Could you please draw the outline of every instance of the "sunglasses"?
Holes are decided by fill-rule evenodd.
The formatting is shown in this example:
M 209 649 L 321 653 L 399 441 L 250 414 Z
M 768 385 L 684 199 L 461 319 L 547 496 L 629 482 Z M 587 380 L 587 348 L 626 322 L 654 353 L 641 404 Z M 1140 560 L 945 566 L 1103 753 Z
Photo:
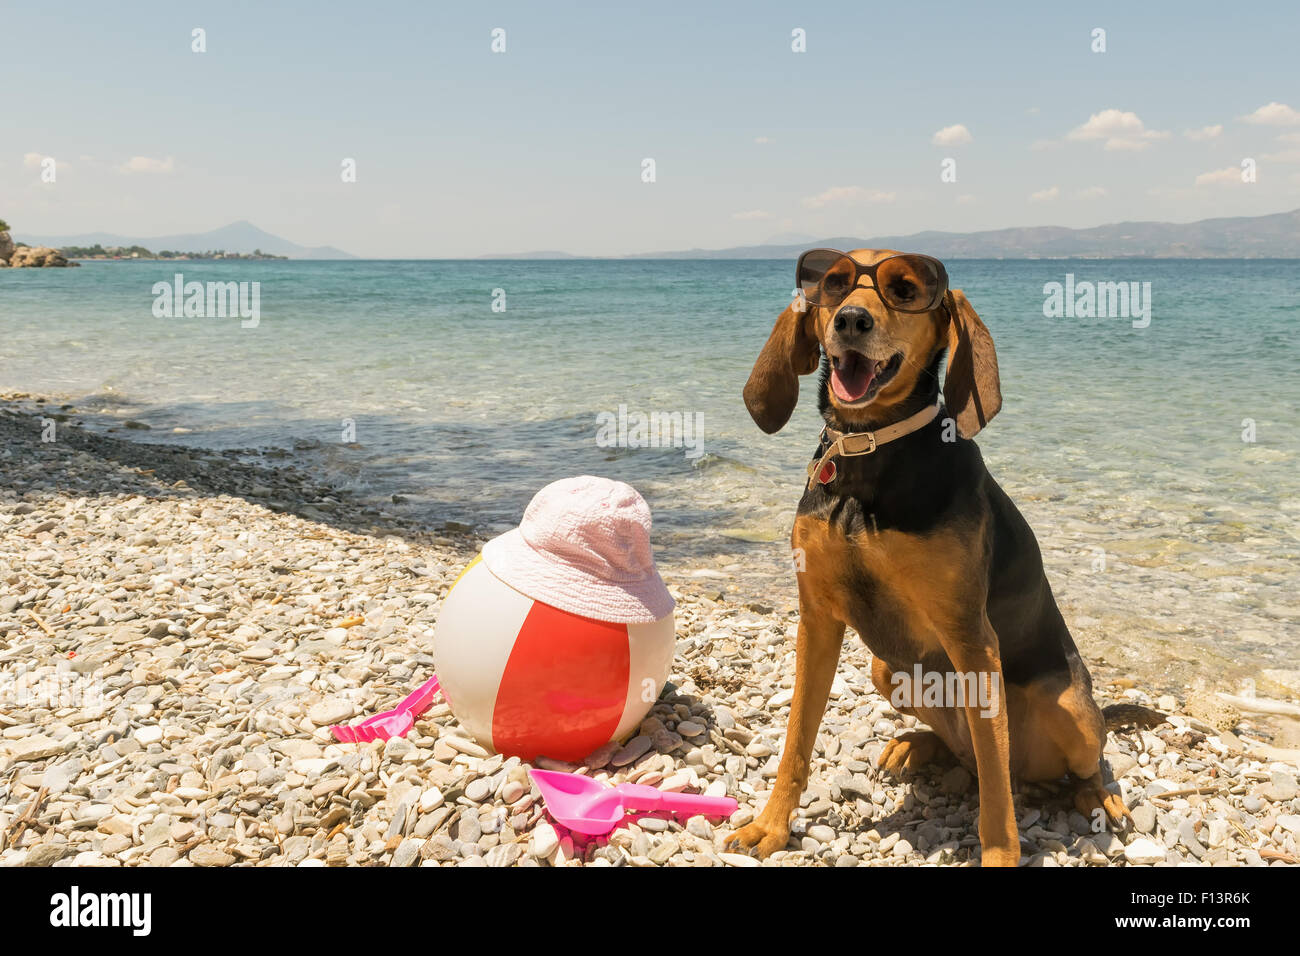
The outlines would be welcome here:
M 863 266 L 846 253 L 834 249 L 819 248 L 806 251 L 798 258 L 796 283 L 809 303 L 831 309 L 839 304 L 857 287 L 862 276 L 870 277 L 872 286 L 888 308 L 901 313 L 922 313 L 936 308 L 948 289 L 948 277 L 943 263 L 932 257 L 919 254 L 898 254 L 889 256 L 869 266 Z

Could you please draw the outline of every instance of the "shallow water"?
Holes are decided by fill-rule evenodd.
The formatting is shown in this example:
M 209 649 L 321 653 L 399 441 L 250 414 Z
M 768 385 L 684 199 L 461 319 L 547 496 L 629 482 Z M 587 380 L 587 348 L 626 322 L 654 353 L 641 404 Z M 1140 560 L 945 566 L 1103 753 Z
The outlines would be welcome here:
M 106 411 L 152 425 L 138 436 L 211 448 L 280 447 L 359 493 L 423 520 L 470 522 L 490 531 L 514 525 L 532 493 L 550 480 L 584 471 L 630 481 L 654 508 L 656 552 L 667 569 L 719 572 L 719 588 L 781 606 L 795 599 L 786 545 L 805 465 L 818 433 L 813 376 L 804 380 L 801 404 L 784 432 L 765 437 L 749 419 L 739 395 L 754 358 L 790 293 L 792 264 L 784 261 L 572 261 L 87 263 L 78 270 L 0 270 L 0 387 L 66 397 L 82 411 Z M 1004 394 L 1003 413 L 978 439 L 987 463 L 1038 533 L 1051 581 L 1076 635 L 1094 657 L 1174 683 L 1300 666 L 1300 603 L 1295 596 L 1300 545 L 1299 378 L 1294 374 L 1300 284 L 1292 261 L 953 261 L 948 267 L 995 336 Z M 260 320 L 254 329 L 233 318 L 156 318 L 152 286 L 180 271 L 188 280 L 260 282 Z M 1044 285 L 1069 274 L 1081 281 L 1150 282 L 1152 318 L 1045 318 Z M 679 413 L 702 427 L 699 448 L 602 447 L 599 414 L 617 414 L 621 404 L 632 414 Z M 506 311 L 493 311 L 493 289 L 504 289 Z

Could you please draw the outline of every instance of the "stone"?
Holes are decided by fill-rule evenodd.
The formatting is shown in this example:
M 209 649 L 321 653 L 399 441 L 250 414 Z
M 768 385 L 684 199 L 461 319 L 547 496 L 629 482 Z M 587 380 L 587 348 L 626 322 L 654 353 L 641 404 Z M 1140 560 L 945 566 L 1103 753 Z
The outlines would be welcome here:
M 1271 774 L 1269 782 L 1262 790 L 1264 796 L 1275 802 L 1285 802 L 1300 796 L 1300 788 L 1294 775 L 1278 771 Z
M 630 764 L 649 751 L 651 744 L 651 738 L 642 734 L 632 738 L 613 755 L 609 762 L 616 767 L 621 767 Z
M 390 863 L 390 867 L 401 868 L 414 866 L 419 858 L 422 841 L 411 838 L 402 841 L 394 853 Z
M 488 866 L 497 868 L 513 866 L 519 860 L 522 853 L 522 847 L 517 843 L 504 843 L 491 848 L 485 855 Z
M 214 846 L 208 843 L 201 843 L 190 851 L 188 857 L 191 863 L 197 866 L 206 867 L 229 866 L 235 862 L 234 857 Z
M 1137 865 L 1149 865 L 1164 861 L 1166 857 L 1166 849 L 1147 838 L 1136 838 L 1123 848 L 1123 856 L 1129 863 Z
M 52 765 L 48 765 L 42 778 L 42 786 L 46 787 L 52 796 L 65 792 L 82 773 L 80 761 L 74 758 Z
M 64 753 L 64 747 L 61 743 L 41 734 L 37 734 L 19 741 L 11 747 L 10 756 L 15 763 L 43 760 Z
M 166 867 L 171 865 L 179 859 L 179 855 L 178 851 L 175 847 L 167 846 L 161 846 L 154 850 L 149 856 L 149 865 L 155 867 Z
M 836 837 L 836 831 L 831 827 L 823 824 L 819 824 L 808 827 L 807 832 L 807 836 L 815 841 L 819 844 L 828 844 L 834 841 Z
M 476 811 L 471 812 L 463 812 L 455 828 L 454 837 L 462 843 L 476 844 L 483 835 Z
M 530 841 L 530 851 L 533 856 L 540 859 L 549 858 L 558 848 L 560 841 L 559 835 L 553 826 L 548 823 L 542 822 L 533 830 Z
M 421 851 L 421 856 L 426 859 L 430 859 L 439 862 L 446 862 L 460 858 L 460 848 L 458 842 L 443 834 L 436 834 L 428 839 L 424 844 Z
M 523 781 L 507 779 L 502 785 L 499 794 L 500 802 L 510 805 L 515 803 L 529 793 L 529 785 Z
M 687 832 L 699 839 L 710 842 L 713 840 L 714 833 L 713 828 L 709 821 L 706 817 L 697 814 L 689 819 L 686 826 Z
M 676 837 L 670 835 L 653 847 L 647 857 L 653 862 L 661 865 L 680 850 L 680 844 Z
M 970 787 L 972 782 L 972 777 L 970 773 L 965 767 L 959 765 L 950 769 L 943 774 L 940 785 L 943 792 L 952 795 L 964 794 Z
M 485 758 L 489 756 L 488 751 L 478 744 L 466 738 L 450 735 L 439 739 L 439 743 L 444 743 L 457 753 L 472 757 Z
M 57 843 L 41 843 L 29 849 L 22 865 L 26 867 L 47 867 L 66 856 L 70 849 L 67 844 Z
M 1292 814 L 1285 814 L 1277 816 L 1277 825 L 1291 834 L 1300 835 L 1300 815 Z
M 1150 834 L 1155 830 L 1156 822 L 1156 810 L 1148 804 L 1143 804 L 1133 808 L 1131 812 L 1135 828 L 1141 833 Z
M 317 726 L 327 726 L 346 722 L 356 714 L 355 707 L 351 701 L 341 697 L 330 697 L 313 704 L 307 711 L 308 718 Z

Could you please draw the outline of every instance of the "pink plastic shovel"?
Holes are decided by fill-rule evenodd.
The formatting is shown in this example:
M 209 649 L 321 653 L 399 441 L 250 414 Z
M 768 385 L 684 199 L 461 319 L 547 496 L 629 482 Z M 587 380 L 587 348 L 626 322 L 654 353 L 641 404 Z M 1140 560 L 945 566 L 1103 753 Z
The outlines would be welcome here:
M 624 817 L 626 811 L 668 811 L 674 814 L 728 816 L 735 812 L 738 805 L 736 799 L 662 791 L 649 786 L 626 783 L 611 787 L 583 775 L 533 769 L 529 773 L 540 790 L 548 811 L 555 820 L 572 830 L 587 835 L 603 835 L 614 829 Z
M 377 739 L 386 741 L 394 736 L 403 737 L 413 726 L 416 717 L 428 709 L 434 696 L 440 689 L 438 677 L 434 675 L 393 709 L 378 714 L 352 726 L 331 726 L 330 730 L 338 741 L 354 743 L 369 742 Z

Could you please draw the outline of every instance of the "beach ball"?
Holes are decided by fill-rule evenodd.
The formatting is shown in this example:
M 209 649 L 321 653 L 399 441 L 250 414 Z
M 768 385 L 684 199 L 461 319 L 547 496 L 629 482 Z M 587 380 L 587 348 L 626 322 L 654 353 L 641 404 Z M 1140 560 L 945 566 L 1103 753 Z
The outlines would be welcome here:
M 612 740 L 622 741 L 637 730 L 667 681 L 675 647 L 675 625 L 672 613 L 651 623 L 606 622 L 581 616 L 529 598 L 497 578 L 478 556 L 468 566 L 445 599 L 434 632 L 434 662 L 444 696 L 459 722 L 478 742 L 496 752 L 531 760 L 540 755 L 575 763 Z
M 668 677 L 675 650 L 674 601 L 656 570 L 650 543 L 651 516 L 647 504 L 629 484 L 592 476 L 579 476 L 550 483 L 533 497 L 519 526 L 487 542 L 445 597 L 435 629 L 433 657 L 444 695 L 461 724 L 478 742 L 498 752 L 530 760 L 540 755 L 575 763 L 607 743 L 631 736 L 659 696 Z

